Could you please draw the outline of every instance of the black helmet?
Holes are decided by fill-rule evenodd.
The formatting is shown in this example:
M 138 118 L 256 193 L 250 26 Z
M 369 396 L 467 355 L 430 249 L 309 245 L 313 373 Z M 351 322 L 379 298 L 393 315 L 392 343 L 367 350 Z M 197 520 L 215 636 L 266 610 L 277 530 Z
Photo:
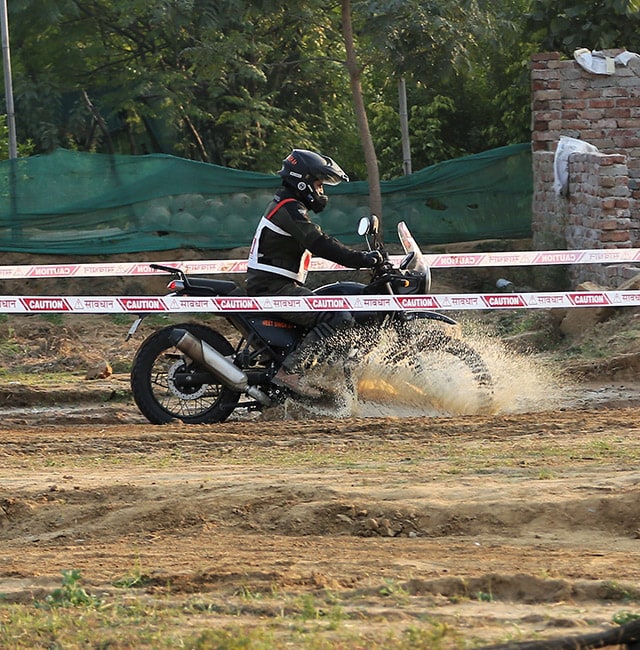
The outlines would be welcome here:
M 294 149 L 284 161 L 282 168 L 279 173 L 283 180 L 283 185 L 291 189 L 298 198 L 310 209 L 317 213 L 322 211 L 326 206 L 328 199 L 326 195 L 317 192 L 313 185 L 314 181 L 318 180 L 329 185 L 336 185 L 343 181 L 348 182 L 349 178 L 339 165 L 329 157 L 308 150 Z

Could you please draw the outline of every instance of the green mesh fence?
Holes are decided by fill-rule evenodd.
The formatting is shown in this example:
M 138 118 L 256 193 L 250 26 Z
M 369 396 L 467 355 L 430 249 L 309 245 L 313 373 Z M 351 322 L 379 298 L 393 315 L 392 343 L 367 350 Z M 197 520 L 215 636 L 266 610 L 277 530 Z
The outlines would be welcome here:
M 257 222 L 280 183 L 278 176 L 245 172 L 165 155 L 113 156 L 59 150 L 51 154 L 0 162 L 0 250 L 14 252 L 95 255 L 191 248 L 219 250 L 249 245 Z M 394 242 L 397 221 L 405 220 L 418 241 L 424 245 L 489 238 L 526 237 L 530 235 L 532 182 L 530 145 L 522 143 L 434 165 L 411 175 L 382 183 L 385 238 Z M 315 218 L 326 231 L 347 243 L 359 241 L 355 234 L 357 220 L 369 212 L 367 182 L 355 182 L 331 188 L 329 207 Z

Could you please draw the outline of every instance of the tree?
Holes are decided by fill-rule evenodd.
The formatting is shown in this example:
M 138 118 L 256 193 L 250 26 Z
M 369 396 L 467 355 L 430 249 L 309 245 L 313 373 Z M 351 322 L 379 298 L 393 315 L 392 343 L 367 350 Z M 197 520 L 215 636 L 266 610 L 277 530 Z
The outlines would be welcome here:
M 353 36 L 347 69 L 342 4 L 303 0 L 295 4 L 259 0 L 12 0 L 10 8 L 14 54 L 14 84 L 19 136 L 33 139 L 37 154 L 61 147 L 92 151 L 127 153 L 165 152 L 243 169 L 276 172 L 287 151 L 297 146 L 316 149 L 336 157 L 354 179 L 367 178 L 375 185 L 378 171 L 370 165 L 375 158 L 384 178 L 402 174 L 397 85 L 400 76 L 407 80 L 415 168 L 527 137 L 528 84 L 517 77 L 526 73 L 527 41 L 517 42 L 515 23 L 530 0 L 348 0 Z M 367 118 L 371 141 L 366 152 L 362 116 Z M 361 97 L 357 119 L 352 90 L 359 85 Z
M 576 49 L 584 47 L 594 50 L 623 47 L 635 52 L 640 48 L 640 0 L 602 0 L 596 3 L 585 0 L 532 0 L 531 9 L 528 16 L 529 20 L 527 27 L 533 34 L 534 40 L 540 43 L 542 50 L 558 51 L 570 54 Z
M 391 0 L 384 3 L 370 0 L 359 3 L 361 24 L 369 43 L 366 61 L 375 61 L 376 65 L 369 66 L 369 86 L 376 89 L 377 100 L 369 107 L 373 136 L 378 146 L 380 164 L 386 178 L 402 173 L 402 155 L 397 111 L 397 79 L 406 78 L 414 169 L 455 157 L 514 142 L 521 142 L 529 137 L 529 109 L 528 58 L 532 48 L 526 41 L 521 43 L 523 16 L 530 0 L 466 0 L 462 3 L 449 0 Z M 390 65 L 392 76 L 388 77 L 389 69 L 379 65 L 381 52 Z
M 328 58 L 326 52 L 334 51 L 341 38 L 332 15 L 321 11 L 320 2 L 307 2 L 291 8 L 276 2 L 248 3 L 235 0 L 165 0 L 153 3 L 142 0 L 21 0 L 12 5 L 18 56 L 16 93 L 23 130 L 33 136 L 39 151 L 47 151 L 59 146 L 102 151 L 109 143 L 102 124 L 106 124 L 115 151 L 130 153 L 162 151 L 225 165 L 272 171 L 293 146 L 320 148 L 330 142 L 356 141 L 347 108 L 348 83 L 342 72 L 343 56 Z
M 368 119 L 364 103 L 361 82 L 361 71 L 356 56 L 351 15 L 351 0 L 342 0 L 342 26 L 346 52 L 346 65 L 348 70 L 356 116 L 367 168 L 370 197 L 370 212 L 382 219 L 382 206 L 380 182 L 377 157 L 369 128 Z

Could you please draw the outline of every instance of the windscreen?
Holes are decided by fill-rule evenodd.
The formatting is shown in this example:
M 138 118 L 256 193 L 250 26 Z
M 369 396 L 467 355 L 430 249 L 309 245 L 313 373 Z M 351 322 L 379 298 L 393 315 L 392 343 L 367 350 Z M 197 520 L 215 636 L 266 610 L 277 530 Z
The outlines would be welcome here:
M 430 291 L 431 280 L 430 269 L 427 264 L 422 252 L 405 223 L 406 222 L 399 222 L 397 228 L 400 241 L 406 254 L 413 253 L 413 256 L 407 267 L 408 270 L 419 273 L 424 274 L 426 279 L 426 290 Z

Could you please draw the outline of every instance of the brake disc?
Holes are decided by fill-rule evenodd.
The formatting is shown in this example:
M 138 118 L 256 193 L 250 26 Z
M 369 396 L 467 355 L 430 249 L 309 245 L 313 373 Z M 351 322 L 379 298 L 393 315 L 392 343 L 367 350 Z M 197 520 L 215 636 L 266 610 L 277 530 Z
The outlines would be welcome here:
M 198 387 L 194 386 L 183 386 L 176 384 L 175 378 L 178 373 L 183 373 L 187 370 L 184 361 L 180 360 L 175 362 L 167 371 L 168 386 L 171 393 L 175 396 L 182 400 L 194 400 L 200 398 L 207 392 L 209 385 L 207 384 L 202 384 Z

